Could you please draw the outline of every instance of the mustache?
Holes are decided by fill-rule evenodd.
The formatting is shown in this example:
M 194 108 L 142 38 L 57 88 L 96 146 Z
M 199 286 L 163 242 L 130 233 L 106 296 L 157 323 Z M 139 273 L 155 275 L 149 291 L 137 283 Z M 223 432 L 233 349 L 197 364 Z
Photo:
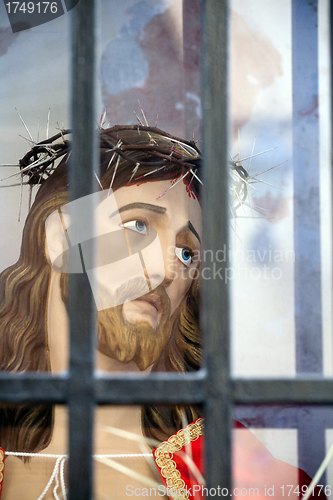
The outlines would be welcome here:
M 146 279 L 140 277 L 136 277 L 124 283 L 113 293 L 103 284 L 97 284 L 98 310 L 100 311 L 122 306 L 126 302 L 131 302 L 132 300 L 144 298 L 153 303 L 155 302 L 154 298 L 156 298 L 160 305 L 162 312 L 166 309 L 170 310 L 170 300 L 165 288 L 162 284 L 150 291 L 149 290 Z
M 171 310 L 171 301 L 163 285 L 159 285 L 156 289 L 142 296 L 142 300 L 146 300 L 154 304 L 158 311 L 159 317 L 158 326 L 154 328 L 144 320 L 134 321 L 133 323 L 125 318 L 123 314 L 123 304 L 111 308 L 98 311 L 98 334 L 99 350 L 104 354 L 119 361 L 126 363 L 134 361 L 141 371 L 154 363 L 161 355 L 172 334 L 172 325 L 174 318 L 170 316 Z M 128 288 L 136 290 L 141 286 L 140 280 L 131 280 L 131 282 L 121 287 L 121 291 L 126 294 L 128 293 Z
M 124 283 L 118 288 L 114 294 L 110 294 L 110 290 L 102 284 L 98 284 L 101 300 L 107 305 L 111 300 L 111 305 L 109 305 L 104 309 L 121 308 L 123 303 L 131 301 L 131 297 L 137 298 L 158 295 L 161 302 L 161 310 L 171 310 L 171 302 L 163 284 L 160 284 L 147 293 L 147 280 L 141 277 L 136 277 Z M 61 296 L 66 308 L 68 308 L 68 279 L 69 275 L 66 272 L 61 274 L 60 282 Z M 87 284 L 91 290 L 90 285 Z M 152 281 L 149 282 L 153 285 Z

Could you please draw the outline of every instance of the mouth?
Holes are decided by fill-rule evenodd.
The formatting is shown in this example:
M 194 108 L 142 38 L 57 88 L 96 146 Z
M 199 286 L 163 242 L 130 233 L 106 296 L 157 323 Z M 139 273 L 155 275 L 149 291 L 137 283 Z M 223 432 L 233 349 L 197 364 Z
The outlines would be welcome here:
M 134 324 L 141 321 L 145 321 L 149 323 L 154 330 L 159 324 L 162 313 L 162 307 L 161 300 L 159 296 L 153 293 L 149 293 L 131 301 L 123 303 L 123 315 L 126 320 L 130 323 Z
M 161 300 L 159 296 L 160 295 L 150 293 L 145 295 L 144 295 L 132 301 L 132 303 L 133 303 L 144 309 L 148 312 L 150 311 L 155 313 L 155 315 L 157 310 L 158 315 L 161 311 Z

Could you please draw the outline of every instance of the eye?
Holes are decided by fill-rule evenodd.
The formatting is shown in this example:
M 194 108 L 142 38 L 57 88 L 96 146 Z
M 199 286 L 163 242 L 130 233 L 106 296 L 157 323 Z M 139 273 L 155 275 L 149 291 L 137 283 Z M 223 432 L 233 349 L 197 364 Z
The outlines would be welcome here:
M 176 255 L 184 265 L 188 267 L 191 264 L 192 260 L 192 253 L 189 249 L 177 247 L 175 249 L 175 253 Z
M 134 231 L 144 235 L 148 233 L 148 229 L 146 225 L 143 221 L 137 220 L 133 220 L 135 221 L 131 221 L 124 223 L 123 222 L 123 227 Z

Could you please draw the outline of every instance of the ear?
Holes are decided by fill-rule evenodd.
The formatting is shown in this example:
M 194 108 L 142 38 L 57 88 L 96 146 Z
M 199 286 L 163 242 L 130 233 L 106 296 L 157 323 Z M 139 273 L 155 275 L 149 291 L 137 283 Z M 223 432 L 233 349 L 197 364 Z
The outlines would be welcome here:
M 68 214 L 64 214 L 61 210 L 56 210 L 46 219 L 45 226 L 46 237 L 45 244 L 45 255 L 50 265 L 57 271 L 64 272 L 65 263 L 64 260 L 64 253 L 69 247 L 67 237 L 67 230 L 69 226 L 69 218 Z

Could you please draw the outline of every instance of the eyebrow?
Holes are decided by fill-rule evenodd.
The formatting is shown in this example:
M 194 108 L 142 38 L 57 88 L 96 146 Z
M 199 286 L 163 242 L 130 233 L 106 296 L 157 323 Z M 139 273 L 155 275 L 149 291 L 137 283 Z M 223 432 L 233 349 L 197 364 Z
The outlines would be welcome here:
M 110 218 L 117 214 L 128 210 L 135 209 L 143 209 L 147 210 L 152 211 L 159 214 L 163 214 L 168 210 L 164 207 L 159 206 L 146 203 L 139 202 L 135 202 L 126 205 L 111 213 Z
M 200 243 L 201 243 L 201 240 L 199 235 L 190 221 L 189 220 L 187 226 L 191 231 L 197 238 Z

